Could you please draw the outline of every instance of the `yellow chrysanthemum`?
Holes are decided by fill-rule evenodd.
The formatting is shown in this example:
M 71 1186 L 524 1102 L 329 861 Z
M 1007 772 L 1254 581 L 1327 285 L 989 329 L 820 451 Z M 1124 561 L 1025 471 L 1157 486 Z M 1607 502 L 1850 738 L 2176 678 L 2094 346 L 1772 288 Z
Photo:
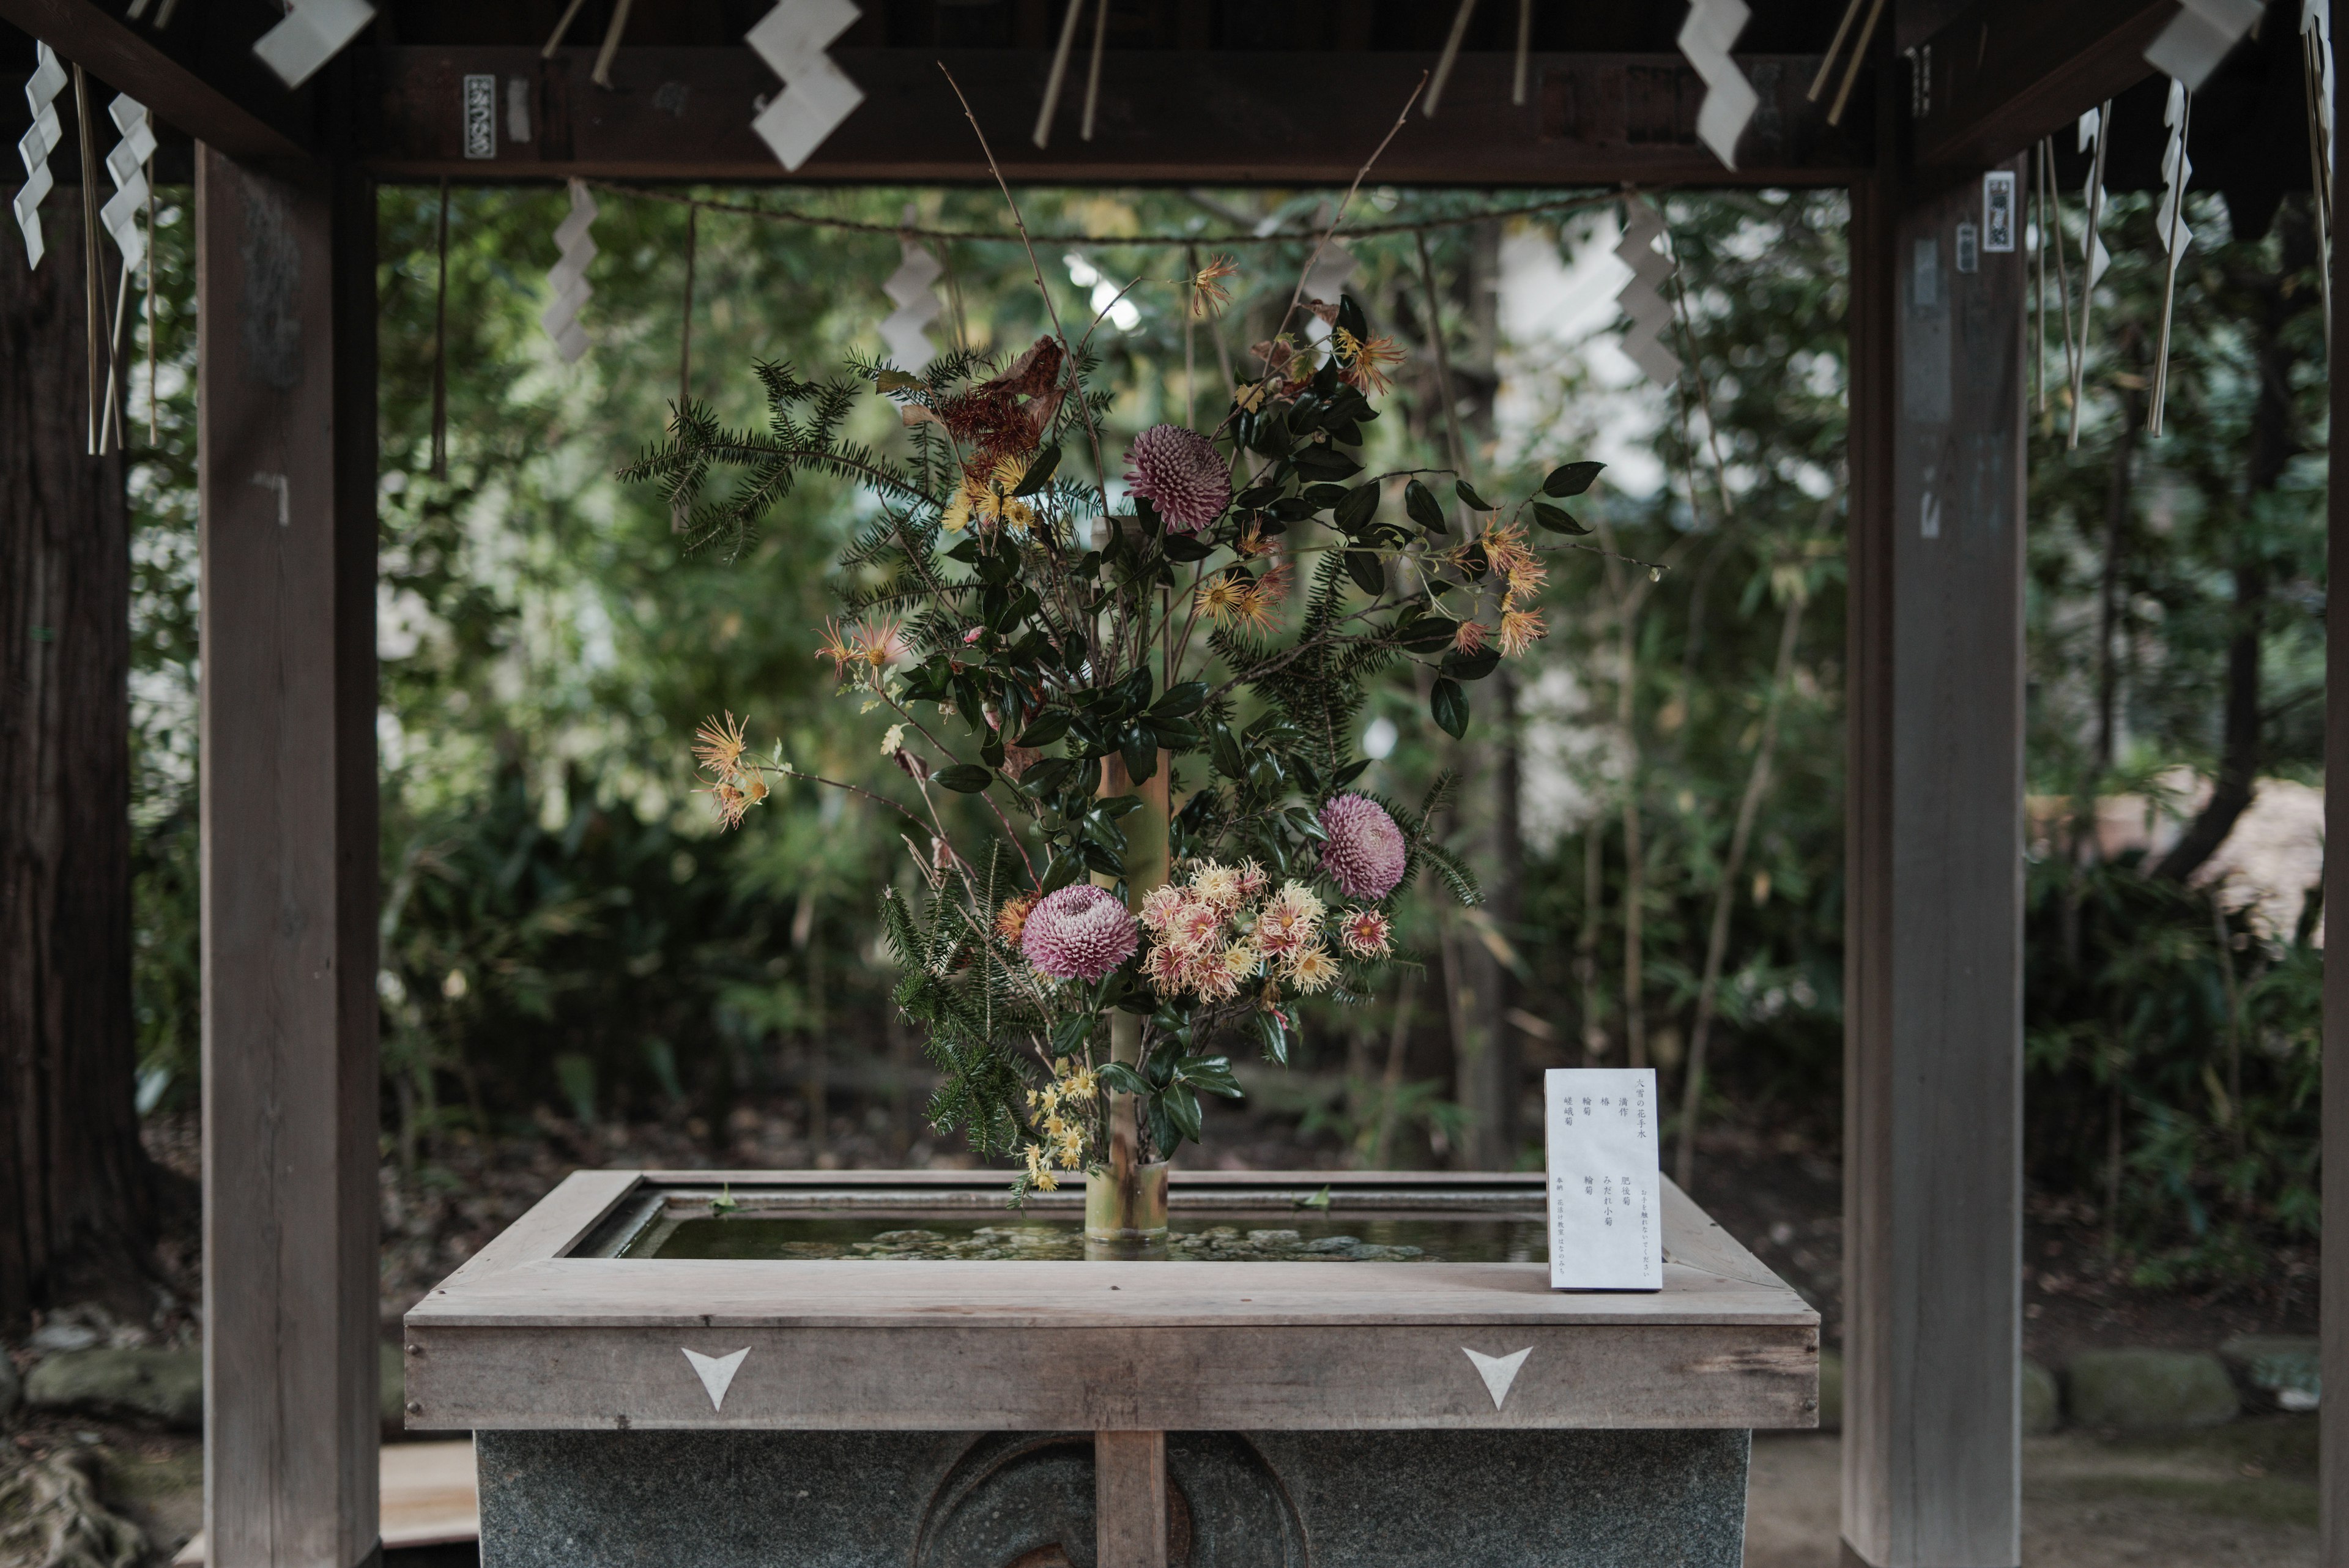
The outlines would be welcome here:
M 1021 533 L 1032 527 L 1036 516 L 1028 504 L 1013 494 L 1025 474 L 1025 465 L 1019 458 L 1004 458 L 984 480 L 964 476 L 943 514 L 942 525 L 947 532 L 959 532 L 976 523 L 984 527 L 1006 526 Z

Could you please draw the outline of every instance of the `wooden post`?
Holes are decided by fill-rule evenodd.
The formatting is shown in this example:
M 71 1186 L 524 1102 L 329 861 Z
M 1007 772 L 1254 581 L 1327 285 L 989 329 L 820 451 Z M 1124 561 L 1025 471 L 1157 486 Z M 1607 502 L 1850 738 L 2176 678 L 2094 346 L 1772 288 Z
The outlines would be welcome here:
M 202 733 L 206 1497 L 210 1561 L 234 1568 L 335 1568 L 378 1559 L 378 1504 L 375 582 L 374 215 L 371 186 L 355 173 L 280 176 L 200 146 L 197 176 L 202 638 Z
M 1162 1431 L 1102 1430 L 1096 1433 L 1097 1568 L 1168 1568 L 1168 1503 L 1165 1462 L 1165 1434 Z
M 1846 1562 L 1882 1568 L 2011 1568 L 2020 1561 L 2019 1458 L 2023 397 L 2023 253 L 1982 250 L 1985 188 L 1975 175 L 1927 191 L 1889 170 L 1855 189 L 1851 235 L 1848 877 L 1846 1055 L 1846 1371 L 1842 1532 Z
M 2349 963 L 2328 962 L 2323 971 L 2321 1148 L 2323 1210 L 2320 1284 L 2337 1309 L 2321 1315 L 2321 1367 L 2336 1389 L 2349 1388 L 2349 1313 L 2337 1305 L 2349 1301 Z M 2328 1568 L 2349 1564 L 2349 1400 L 2337 1396 L 2333 1405 L 2321 1407 L 2320 1563 Z M 2335 784 L 2349 780 L 2349 629 L 2338 636 L 2327 617 L 2325 772 Z M 2336 433 L 2328 452 L 2328 581 L 2349 584 L 2349 440 Z M 2327 353 L 2327 370 L 2342 366 L 2349 331 L 2349 275 L 2341 239 L 2334 238 L 2330 258 L 2333 304 Z M 2349 856 L 2327 855 L 2322 870 L 2325 909 L 2349 910 Z M 2326 842 L 2349 845 L 2349 783 L 2325 796 Z M 2328 384 L 2333 431 L 2349 433 L 2349 378 L 2333 377 Z M 2334 123 L 2347 99 L 2335 85 Z M 2344 186 L 2335 167 L 2333 211 Z

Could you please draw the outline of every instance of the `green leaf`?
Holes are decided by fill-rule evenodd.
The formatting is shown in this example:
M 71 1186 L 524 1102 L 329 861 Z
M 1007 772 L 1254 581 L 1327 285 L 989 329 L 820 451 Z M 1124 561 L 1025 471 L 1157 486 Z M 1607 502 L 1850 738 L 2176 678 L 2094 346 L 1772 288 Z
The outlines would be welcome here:
M 1412 520 L 1427 531 L 1439 534 L 1449 532 L 1442 506 L 1426 485 L 1414 477 L 1407 484 L 1405 490 L 1405 509 Z
M 1380 503 L 1380 486 L 1374 483 L 1365 483 L 1349 491 L 1334 509 L 1332 520 L 1337 529 L 1350 534 L 1359 531 L 1375 515 Z
M 1250 1015 L 1250 1022 L 1261 1044 L 1265 1058 L 1284 1066 L 1288 1060 L 1288 1042 L 1287 1032 L 1279 1018 L 1269 1011 L 1258 1009 Z
M 1097 1022 L 1096 1015 L 1089 1012 L 1076 1012 L 1063 1017 L 1052 1026 L 1050 1040 L 1053 1055 L 1063 1056 L 1075 1053 L 1084 1045 Z
M 1085 874 L 1087 856 L 1081 851 L 1056 856 L 1048 868 L 1040 891 L 1047 894 L 1073 884 Z
M 1198 745 L 1204 737 L 1196 726 L 1185 720 L 1163 718 L 1153 715 L 1145 718 L 1143 723 L 1155 736 L 1160 746 L 1169 750 L 1186 751 Z
M 994 776 L 990 769 L 974 764 L 959 764 L 932 772 L 931 781 L 957 793 L 976 794 L 987 789 Z
M 1542 492 L 1549 496 L 1563 498 L 1580 494 L 1588 490 L 1606 465 L 1601 462 L 1583 461 L 1564 464 L 1553 470 L 1543 482 Z
M 1497 666 L 1500 657 L 1498 649 L 1488 646 L 1472 654 L 1456 652 L 1446 655 L 1439 667 L 1442 673 L 1462 680 L 1475 680 L 1488 677 Z
M 1026 497 L 1040 490 L 1051 478 L 1061 461 L 1061 452 L 1058 444 L 1042 449 L 1030 463 L 1013 493 L 1019 497 Z
M 1195 714 L 1206 702 L 1210 689 L 1206 681 L 1194 680 L 1175 683 L 1170 687 L 1148 711 L 1148 716 L 1154 721 L 1161 719 L 1185 719 Z
M 1371 759 L 1364 758 L 1349 763 L 1338 770 L 1332 780 L 1333 787 L 1341 788 L 1360 776 L 1371 764 Z
M 1339 305 L 1336 325 L 1351 335 L 1358 340 L 1367 339 L 1370 335 L 1365 314 L 1358 301 L 1350 294 L 1342 294 Z
M 1137 722 L 1127 729 L 1119 743 L 1130 781 L 1138 785 L 1149 780 L 1156 772 L 1158 749 L 1155 737 L 1147 726 Z
M 1234 1075 L 1227 1057 L 1218 1055 L 1184 1060 L 1176 1066 L 1175 1080 L 1200 1091 L 1232 1098 L 1242 1097 L 1242 1090 Z
M 1071 716 L 1065 709 L 1047 709 L 1018 736 L 1015 744 L 1032 749 L 1050 744 L 1065 736 L 1070 727 Z
M 1133 1065 L 1113 1062 L 1102 1066 L 1098 1075 L 1100 1081 L 1113 1092 L 1140 1095 L 1151 1093 L 1151 1085 Z
M 1163 552 L 1169 561 L 1186 564 L 1203 560 L 1213 554 L 1217 546 L 1201 536 L 1170 532 L 1162 542 Z
M 1482 511 L 1493 511 L 1496 509 L 1494 504 L 1484 500 L 1465 479 L 1455 480 L 1454 490 L 1459 499 L 1473 509 Z
M 1402 646 L 1408 650 L 1421 652 L 1434 651 L 1449 647 L 1457 632 L 1459 623 L 1446 617 L 1423 614 L 1400 625 L 1395 632 Z
M 1178 1082 L 1170 1085 L 1161 1093 L 1160 1099 L 1169 1120 L 1184 1138 L 1193 1141 L 1199 1139 L 1203 1125 L 1203 1113 L 1195 1093 L 1189 1087 Z
M 1344 556 L 1344 564 L 1349 576 L 1362 591 L 1374 598 L 1384 593 L 1387 585 L 1383 563 L 1374 552 L 1364 550 L 1348 550 Z
M 1584 535 L 1593 532 L 1588 526 L 1582 524 L 1563 509 L 1537 501 L 1531 504 L 1531 509 L 1537 524 L 1549 531 L 1570 535 Z
M 1225 776 L 1236 780 L 1245 777 L 1247 765 L 1245 755 L 1238 742 L 1226 724 L 1212 722 L 1208 730 L 1211 757 L 1217 771 Z
M 1470 714 L 1469 706 L 1463 689 L 1458 682 L 1448 678 L 1440 678 L 1433 683 L 1430 698 L 1431 711 L 1436 724 L 1455 739 L 1463 738 L 1468 726 Z
M 1347 479 L 1361 472 L 1361 464 L 1354 459 L 1325 444 L 1309 445 L 1298 452 L 1293 461 L 1299 474 L 1310 480 L 1335 482 Z

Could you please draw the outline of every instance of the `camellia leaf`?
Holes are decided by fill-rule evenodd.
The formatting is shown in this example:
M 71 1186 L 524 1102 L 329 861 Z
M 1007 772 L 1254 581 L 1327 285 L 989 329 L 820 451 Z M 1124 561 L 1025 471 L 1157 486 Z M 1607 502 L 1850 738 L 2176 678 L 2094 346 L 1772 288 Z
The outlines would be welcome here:
M 1413 521 L 1427 531 L 1439 534 L 1447 532 L 1448 528 L 1442 507 L 1426 485 L 1414 477 L 1407 484 L 1405 490 L 1405 509 Z
M 1398 626 L 1396 633 L 1402 648 L 1412 651 L 1429 652 L 1449 648 L 1458 631 L 1458 622 L 1444 616 L 1423 614 Z
M 1054 1024 L 1050 1037 L 1052 1050 L 1055 1056 L 1064 1056 L 1074 1053 L 1084 1044 L 1097 1021 L 1094 1015 L 1087 1012 L 1075 1012 L 1065 1016 Z
M 1606 465 L 1602 462 L 1582 461 L 1564 464 L 1553 470 L 1546 478 L 1542 486 L 1543 493 L 1552 497 L 1566 498 L 1585 493 Z
M 1374 552 L 1364 550 L 1348 550 L 1343 556 L 1347 572 L 1356 585 L 1373 598 L 1382 594 L 1387 587 L 1383 563 Z
M 1536 524 L 1549 531 L 1572 535 L 1588 535 L 1592 530 L 1587 525 L 1582 524 L 1563 509 L 1537 500 L 1530 504 Z
M 1149 717 L 1154 720 L 1187 718 L 1197 712 L 1208 697 L 1209 688 L 1206 681 L 1195 680 L 1178 682 L 1169 687 L 1149 711 Z
M 1058 467 L 1061 454 L 1060 446 L 1054 445 L 1044 449 L 1032 459 L 1014 492 L 1015 496 L 1024 497 L 1035 493 L 1050 481 Z
M 1065 709 L 1049 709 L 1030 724 L 1018 737 L 1016 742 L 1019 746 L 1033 749 L 1049 745 L 1061 739 L 1068 732 L 1071 717 Z
M 1338 529 L 1350 534 L 1359 531 L 1376 514 L 1380 500 L 1380 487 L 1374 483 L 1365 483 L 1346 493 L 1343 499 L 1334 508 L 1332 521 Z
M 1288 1044 L 1287 1031 L 1278 1015 L 1259 1008 L 1250 1015 L 1250 1022 L 1262 1045 L 1264 1056 L 1278 1064 L 1286 1064 L 1288 1058 Z
M 1102 1085 L 1115 1092 L 1129 1094 L 1148 1094 L 1152 1087 L 1137 1070 L 1128 1064 L 1112 1062 L 1099 1068 L 1098 1076 Z
M 1175 1074 L 1176 1080 L 1197 1090 L 1232 1098 L 1241 1097 L 1242 1091 L 1233 1074 L 1228 1058 L 1220 1055 L 1189 1059 L 1179 1063 Z
M 1473 509 L 1483 511 L 1493 511 L 1496 509 L 1494 504 L 1484 500 L 1465 479 L 1455 480 L 1454 490 L 1459 499 Z
M 1488 677 L 1497 666 L 1500 657 L 1499 649 L 1488 646 L 1471 653 L 1456 651 L 1446 655 L 1439 667 L 1443 674 L 1463 680 L 1476 680 Z
M 1440 678 L 1433 683 L 1430 698 L 1431 711 L 1436 724 L 1455 739 L 1463 738 L 1468 726 L 1470 714 L 1469 704 L 1459 682 L 1448 678 Z
M 974 764 L 959 764 L 932 772 L 931 781 L 957 793 L 974 794 L 986 790 L 994 776 L 990 769 Z

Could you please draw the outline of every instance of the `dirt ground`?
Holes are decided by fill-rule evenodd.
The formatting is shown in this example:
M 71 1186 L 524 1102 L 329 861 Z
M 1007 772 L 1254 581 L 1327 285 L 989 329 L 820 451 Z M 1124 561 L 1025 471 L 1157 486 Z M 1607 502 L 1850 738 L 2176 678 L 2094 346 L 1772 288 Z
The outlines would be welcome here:
M 2201 1434 L 2118 1441 L 2072 1431 L 2026 1441 L 2023 1461 L 2023 1562 L 2026 1568 L 2313 1568 L 2317 1562 L 2316 1419 L 2313 1417 L 2279 1417 L 2243 1421 Z M 1838 1559 L 1839 1440 L 1834 1434 L 1761 1436 L 1754 1443 L 1744 1563 L 1747 1568 L 1836 1568 Z

